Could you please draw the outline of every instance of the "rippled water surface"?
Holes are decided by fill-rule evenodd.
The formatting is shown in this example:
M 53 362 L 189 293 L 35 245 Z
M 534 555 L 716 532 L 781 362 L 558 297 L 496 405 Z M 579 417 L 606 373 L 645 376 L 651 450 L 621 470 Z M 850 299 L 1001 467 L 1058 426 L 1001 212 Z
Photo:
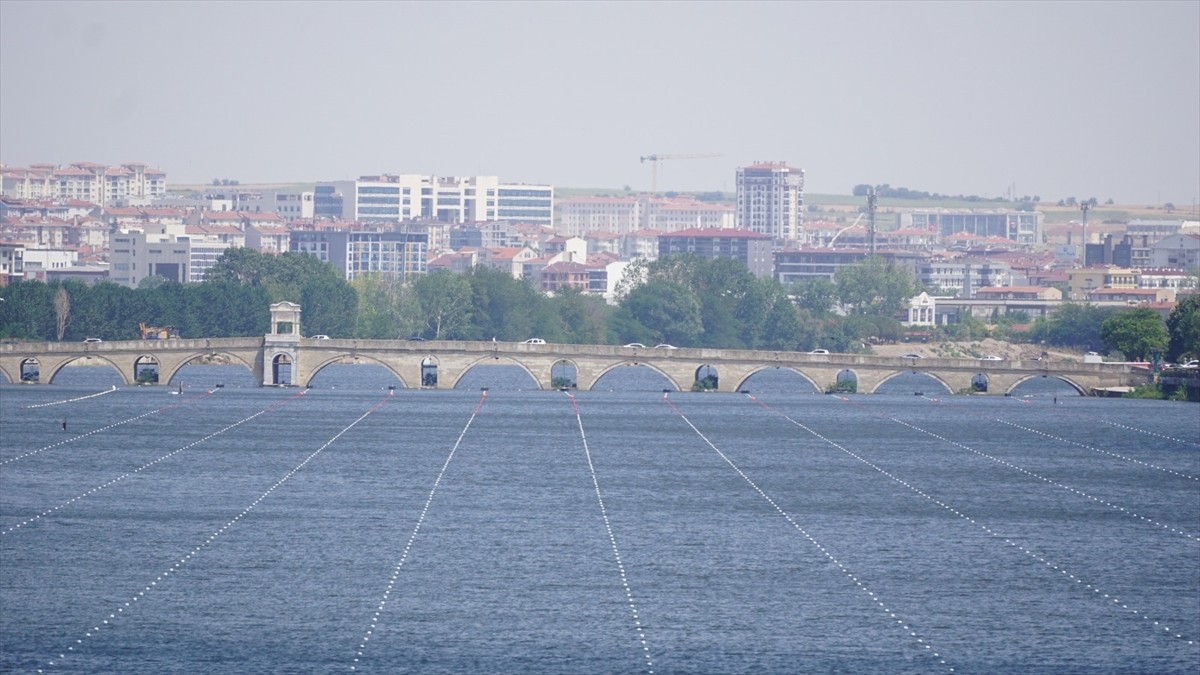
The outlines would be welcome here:
M 51 386 L 0 385 L 0 672 L 58 672 L 689 673 L 1194 673 L 1200 670 L 1200 411 L 1194 404 L 1081 398 L 1055 380 L 1028 382 L 1011 397 L 950 397 L 929 380 L 897 378 L 878 396 L 817 396 L 799 376 L 770 371 L 751 378 L 748 395 L 671 393 L 657 375 L 639 367 L 609 374 L 593 392 L 543 392 L 520 369 L 477 369 L 454 390 L 407 391 L 382 368 L 337 366 L 320 373 L 311 390 L 258 388 L 243 368 L 189 366 L 170 387 L 124 387 L 107 368 L 67 368 Z

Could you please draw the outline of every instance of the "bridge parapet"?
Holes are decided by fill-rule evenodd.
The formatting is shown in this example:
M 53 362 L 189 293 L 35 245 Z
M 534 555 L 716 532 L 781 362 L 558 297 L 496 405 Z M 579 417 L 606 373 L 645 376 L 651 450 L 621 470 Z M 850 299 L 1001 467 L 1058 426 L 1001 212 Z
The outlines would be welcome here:
M 482 364 L 511 363 L 524 368 L 543 389 L 551 387 L 553 365 L 564 361 L 576 368 L 579 390 L 591 388 L 603 375 L 622 365 L 646 366 L 664 375 L 677 389 L 691 389 L 698 369 L 706 365 L 717 369 L 720 391 L 732 391 L 744 385 L 747 378 L 763 369 L 786 368 L 803 376 L 819 391 L 832 384 L 842 370 L 852 372 L 862 392 L 871 392 L 888 379 L 902 372 L 922 372 L 944 383 L 953 393 L 968 387 L 975 374 L 984 374 L 989 380 L 988 394 L 1004 394 L 1022 380 L 1042 376 L 1058 377 L 1085 393 L 1096 387 L 1127 386 L 1144 382 L 1145 376 L 1128 365 L 1055 361 L 982 361 L 973 359 L 884 357 L 856 354 L 811 354 L 800 352 L 698 348 L 660 349 L 604 345 L 534 344 L 482 341 L 439 341 L 316 339 L 287 336 L 285 347 L 293 361 L 293 384 L 305 387 L 322 367 L 337 362 L 376 362 L 390 369 L 408 388 L 421 386 L 421 361 L 431 359 L 439 368 L 439 387 L 453 386 L 468 369 Z M 21 362 L 35 358 L 40 369 L 37 382 L 49 382 L 62 366 L 87 355 L 111 363 L 129 384 L 136 382 L 135 367 L 139 358 L 149 357 L 158 361 L 163 385 L 183 365 L 203 355 L 226 354 L 247 366 L 261 383 L 280 347 L 277 336 L 258 338 L 217 338 L 119 341 L 96 343 L 13 343 L 0 345 L 0 370 L 13 382 L 20 380 Z

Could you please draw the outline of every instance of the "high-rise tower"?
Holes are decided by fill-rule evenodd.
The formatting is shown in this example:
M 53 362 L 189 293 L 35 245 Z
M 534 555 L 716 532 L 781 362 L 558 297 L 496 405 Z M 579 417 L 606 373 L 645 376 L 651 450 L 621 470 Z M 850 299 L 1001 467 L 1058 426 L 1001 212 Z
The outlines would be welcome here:
M 778 239 L 795 241 L 800 238 L 803 224 L 803 200 L 804 170 L 788 166 L 785 162 L 759 162 L 750 166 L 739 168 L 736 175 L 737 203 L 737 226 Z

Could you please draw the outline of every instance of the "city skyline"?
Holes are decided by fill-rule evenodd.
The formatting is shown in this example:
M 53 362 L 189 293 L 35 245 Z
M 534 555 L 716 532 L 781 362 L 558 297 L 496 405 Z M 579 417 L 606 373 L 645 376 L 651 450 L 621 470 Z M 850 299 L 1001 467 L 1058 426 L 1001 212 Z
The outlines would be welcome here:
M 883 183 L 938 193 L 1113 199 L 1120 203 L 1191 205 L 1200 194 L 1200 49 L 1192 34 L 1200 21 L 1200 3 L 553 3 L 170 3 L 36 3 L 7 0 L 0 4 L 0 158 L 6 165 L 144 162 L 166 170 L 175 185 L 229 178 L 248 183 L 347 180 L 366 174 L 498 175 L 505 181 L 588 187 L 650 189 L 650 154 L 704 154 L 721 156 L 659 162 L 658 190 L 733 192 L 736 169 L 765 159 L 805 168 L 809 193 L 848 194 L 857 183 Z

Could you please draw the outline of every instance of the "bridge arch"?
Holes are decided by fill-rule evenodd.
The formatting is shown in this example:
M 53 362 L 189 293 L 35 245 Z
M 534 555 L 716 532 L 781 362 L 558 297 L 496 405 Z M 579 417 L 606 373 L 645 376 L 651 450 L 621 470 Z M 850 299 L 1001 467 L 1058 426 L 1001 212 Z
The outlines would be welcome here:
M 123 382 L 127 385 L 136 384 L 136 379 L 131 377 L 131 373 L 125 372 L 120 365 L 107 357 L 96 354 L 82 354 L 75 357 L 65 359 L 53 365 L 50 374 L 40 380 L 49 383 L 53 383 L 53 381 L 63 369 L 70 364 L 85 358 L 90 357 L 102 361 L 116 371 Z
M 748 382 L 755 374 L 766 371 L 775 370 L 786 370 L 795 373 L 810 384 L 815 392 L 822 392 L 823 388 L 807 374 L 796 367 L 777 365 L 763 365 L 752 370 L 745 375 L 737 384 L 733 391 L 739 391 L 743 389 Z
M 1086 396 L 1088 393 L 1086 389 L 1067 377 L 1051 373 L 1044 373 L 1042 374 L 1032 374 L 1021 378 L 1014 382 L 1006 389 L 1005 394 L 1010 394 L 1015 391 L 1018 386 L 1023 383 L 1031 380 L 1043 378 L 1054 378 L 1059 380 L 1070 386 L 1082 396 Z
M 202 352 L 196 352 L 183 358 L 172 366 L 164 368 L 164 364 L 160 361 L 160 383 L 167 383 L 172 382 L 181 369 L 199 359 L 218 357 L 229 358 L 231 363 L 239 364 L 247 368 L 254 377 L 255 369 L 253 364 L 248 363 L 242 358 L 231 352 L 216 350 L 207 350 Z
M 831 387 L 833 392 L 848 393 L 857 393 L 860 379 L 859 375 L 853 368 L 845 367 L 837 371 Z
M 548 389 L 548 381 L 541 378 L 519 359 L 503 355 L 492 354 L 478 358 L 462 367 L 454 376 L 449 388 L 454 389 L 468 372 L 477 366 L 486 365 L 513 365 L 517 366 L 529 375 L 539 389 Z
M 306 375 L 303 382 L 292 382 L 298 386 L 309 387 L 321 370 L 330 365 L 341 363 L 345 358 L 350 357 L 356 362 L 363 360 L 382 366 L 398 379 L 406 389 L 410 386 L 404 379 L 390 364 L 378 359 L 360 354 L 347 352 L 329 357 L 314 367 L 306 369 Z M 295 377 L 295 371 L 292 376 Z
M 277 386 L 297 386 L 297 372 L 298 364 L 292 354 L 287 351 L 280 350 L 270 355 L 269 359 L 264 358 L 264 367 L 270 374 L 268 383 Z M 283 377 L 283 367 L 287 366 L 287 378 Z
M 40 379 L 40 361 L 35 357 L 29 357 L 20 361 L 18 368 L 17 377 L 23 382 L 28 380 L 36 382 Z M 16 381 L 16 379 L 10 376 L 10 381 Z
M 936 382 L 945 388 L 946 392 L 951 394 L 955 393 L 951 385 L 935 373 L 919 370 L 901 370 L 889 374 L 884 377 L 873 387 L 869 393 L 877 393 L 881 387 L 889 381 L 899 376 L 909 373 L 922 375 Z
M 439 361 L 437 357 L 431 354 L 422 358 L 420 365 L 420 386 L 423 388 L 436 388 L 438 383 Z
M 985 372 L 977 372 L 971 376 L 970 387 L 971 393 L 987 393 L 990 385 L 990 376 Z
M 704 363 L 695 369 L 693 380 L 692 390 L 711 391 L 717 391 L 719 388 L 719 381 L 720 373 L 718 368 L 714 365 L 708 363 Z
M 572 388 L 577 388 L 580 368 L 574 360 L 567 358 L 561 358 L 553 362 L 550 370 L 551 386 L 556 387 L 562 385 Z
M 623 360 L 618 362 L 612 363 L 598 371 L 587 385 L 587 390 L 593 389 L 596 385 L 605 375 L 622 367 L 632 366 L 635 367 L 645 367 L 660 375 L 664 378 L 678 391 L 684 391 L 675 377 L 664 370 L 650 363 L 643 361 L 627 360 Z
M 151 354 L 142 354 L 134 358 L 133 365 L 133 380 L 139 384 L 159 384 L 162 367 L 159 359 L 155 356 Z

